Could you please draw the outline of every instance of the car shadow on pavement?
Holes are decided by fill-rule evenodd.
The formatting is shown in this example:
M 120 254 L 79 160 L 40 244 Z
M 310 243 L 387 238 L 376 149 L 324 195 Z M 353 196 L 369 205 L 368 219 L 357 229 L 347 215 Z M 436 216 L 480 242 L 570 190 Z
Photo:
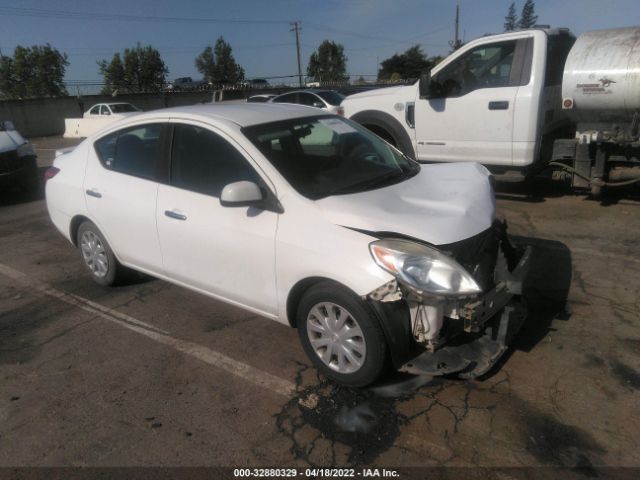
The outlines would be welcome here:
M 572 275 L 572 258 L 570 249 L 563 242 L 527 237 L 513 236 L 514 241 L 521 245 L 527 245 L 533 247 L 530 270 L 523 286 L 523 297 L 528 309 L 528 314 L 526 320 L 507 351 L 488 373 L 479 378 L 486 379 L 496 374 L 509 359 L 516 350 L 529 352 L 554 330 L 553 321 L 568 321 L 571 315 L 567 306 L 567 301 L 571 285 Z
M 523 287 L 523 297 L 527 304 L 529 312 L 527 319 L 515 341 L 514 347 L 520 350 L 529 351 L 542 340 L 553 330 L 552 324 L 554 320 L 568 321 L 569 317 L 566 306 L 572 279 L 572 261 L 571 252 L 566 245 L 558 241 L 539 239 L 514 237 L 517 242 L 533 246 L 531 266 Z

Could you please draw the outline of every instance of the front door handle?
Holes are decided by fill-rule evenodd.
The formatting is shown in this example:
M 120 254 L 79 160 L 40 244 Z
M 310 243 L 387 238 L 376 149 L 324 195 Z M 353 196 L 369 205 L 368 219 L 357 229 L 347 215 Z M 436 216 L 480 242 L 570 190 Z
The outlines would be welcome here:
M 488 105 L 489 110 L 507 110 L 509 107 L 509 101 L 490 101 Z
M 88 189 L 87 191 L 86 189 L 86 194 L 93 197 L 97 198 L 101 198 L 103 196 L 99 192 L 93 189 Z
M 170 218 L 171 218 L 183 221 L 187 219 L 187 216 L 170 210 L 165 210 L 164 215 Z

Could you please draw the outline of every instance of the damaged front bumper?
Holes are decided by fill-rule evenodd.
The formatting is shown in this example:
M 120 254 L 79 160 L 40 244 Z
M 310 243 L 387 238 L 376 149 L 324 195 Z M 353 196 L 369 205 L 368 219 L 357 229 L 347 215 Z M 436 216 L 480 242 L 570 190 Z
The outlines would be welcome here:
M 522 249 L 516 253 L 505 236 L 501 242 L 501 247 L 496 259 L 493 288 L 480 296 L 464 300 L 440 300 L 411 291 L 394 280 L 370 293 L 368 297 L 382 318 L 387 318 L 382 322 L 389 341 L 393 361 L 398 370 L 414 374 L 443 375 L 456 373 L 460 378 L 474 378 L 487 373 L 506 351 L 525 320 L 527 312 L 521 296 L 523 283 L 527 275 L 531 259 L 531 247 Z

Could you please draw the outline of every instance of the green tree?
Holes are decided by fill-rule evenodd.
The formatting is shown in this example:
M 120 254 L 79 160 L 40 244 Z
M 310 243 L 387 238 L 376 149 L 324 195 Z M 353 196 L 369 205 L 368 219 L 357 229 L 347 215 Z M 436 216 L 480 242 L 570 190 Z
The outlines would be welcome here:
M 6 98 L 20 98 L 51 97 L 67 95 L 64 83 L 64 76 L 68 62 L 66 54 L 61 53 L 50 45 L 50 43 L 42 46 L 25 47 L 21 46 L 16 47 L 12 58 L 3 56 L 0 60 L 0 91 L 2 96 Z
M 13 57 L 0 56 L 0 98 L 13 98 L 13 94 L 16 83 L 15 81 Z
M 349 79 L 346 69 L 347 58 L 345 54 L 343 45 L 325 39 L 320 45 L 317 50 L 311 54 L 307 69 L 307 76 L 312 78 L 317 82 L 343 82 Z
M 123 62 L 119 53 L 115 53 L 110 63 L 104 60 L 98 62 L 100 73 L 103 77 L 105 84 L 102 91 L 103 94 L 111 94 L 117 91 L 121 92 L 126 90 L 125 71 Z
M 504 27 L 504 31 L 507 32 L 513 31 L 517 28 L 518 24 L 518 20 L 516 12 L 515 2 L 512 2 L 509 7 L 507 15 L 505 16 Z
M 518 27 L 524 29 L 533 27 L 537 22 L 538 17 L 535 13 L 535 4 L 534 0 L 527 0 L 523 6 L 522 12 L 518 23 Z
M 232 46 L 221 36 L 217 40 L 214 47 L 207 46 L 199 56 L 195 60 L 195 65 L 206 81 L 218 84 L 232 84 L 241 82 L 244 78 L 244 70 L 236 61 L 232 53 Z
M 111 93 L 117 88 L 131 93 L 153 91 L 158 91 L 165 85 L 168 70 L 157 50 L 149 45 L 145 46 L 138 44 L 135 48 L 125 49 L 121 61 L 119 53 L 115 53 L 110 62 L 103 60 L 98 62 L 100 72 L 103 77 L 105 85 L 104 91 Z
M 433 60 L 429 60 L 419 45 L 415 45 L 401 54 L 395 54 L 391 57 L 381 62 L 381 67 L 378 73 L 378 80 L 388 80 L 392 78 L 409 79 L 415 79 L 419 78 L 421 74 L 426 72 L 433 67 Z

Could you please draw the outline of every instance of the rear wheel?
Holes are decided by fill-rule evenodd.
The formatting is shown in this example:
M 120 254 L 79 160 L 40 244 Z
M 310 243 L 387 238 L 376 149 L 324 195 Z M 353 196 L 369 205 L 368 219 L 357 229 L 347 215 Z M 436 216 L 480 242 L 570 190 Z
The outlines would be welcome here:
M 341 384 L 358 387 L 367 385 L 378 379 L 383 372 L 386 364 L 387 347 L 383 332 L 374 314 L 366 303 L 344 288 L 331 282 L 323 282 L 311 288 L 303 295 L 298 310 L 297 323 L 300 340 L 306 353 L 315 365 L 323 374 Z
M 85 221 L 80 225 L 77 235 L 77 243 L 84 266 L 89 272 L 95 282 L 103 286 L 107 286 L 115 284 L 121 276 L 123 268 L 119 263 L 110 247 L 102 234 L 96 226 L 91 221 Z

